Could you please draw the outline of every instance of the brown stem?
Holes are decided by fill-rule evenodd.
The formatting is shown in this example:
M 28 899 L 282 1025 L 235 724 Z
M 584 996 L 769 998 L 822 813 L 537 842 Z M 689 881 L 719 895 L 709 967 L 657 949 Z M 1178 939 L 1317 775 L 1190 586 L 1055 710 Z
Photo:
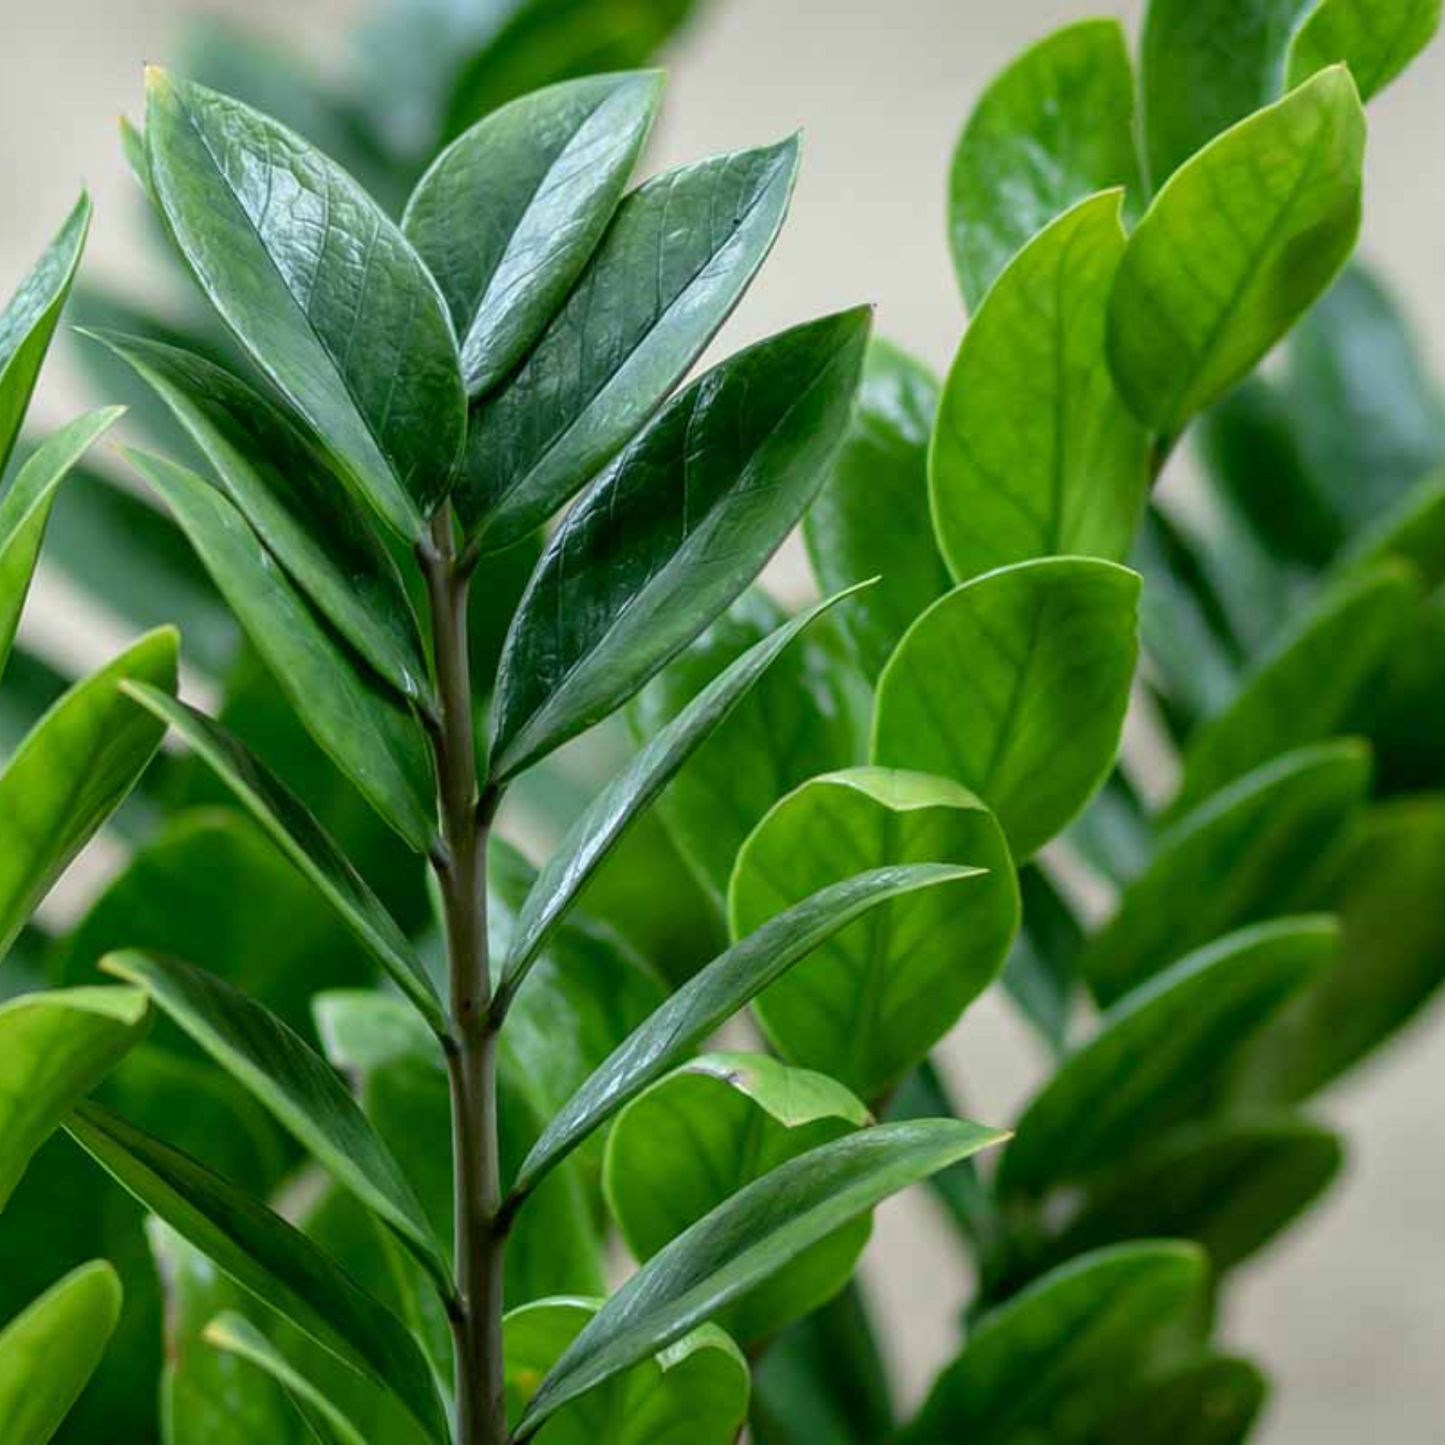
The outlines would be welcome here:
M 504 1445 L 507 1439 L 501 1337 L 504 1231 L 497 1227 L 501 1202 L 496 1099 L 496 1032 L 489 1015 L 490 980 L 487 936 L 486 851 L 495 793 L 479 794 L 468 651 L 467 618 L 468 573 L 458 567 L 450 508 L 444 505 L 433 523 L 431 546 L 418 551 L 429 593 L 439 705 L 433 733 L 443 843 L 434 860 L 445 912 L 451 991 L 451 1031 L 446 1041 L 453 1119 L 456 1297 L 450 1309 L 454 1338 L 458 1445 Z

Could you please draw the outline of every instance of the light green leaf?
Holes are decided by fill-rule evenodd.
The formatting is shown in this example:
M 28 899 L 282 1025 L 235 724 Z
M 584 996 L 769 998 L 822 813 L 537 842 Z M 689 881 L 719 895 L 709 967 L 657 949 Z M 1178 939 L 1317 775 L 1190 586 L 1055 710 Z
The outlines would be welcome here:
M 595 75 L 534 91 L 485 117 L 443 151 L 417 185 L 403 217 L 403 229 L 439 283 L 459 337 L 464 380 L 473 399 L 493 389 L 523 357 L 558 310 L 604 234 L 651 127 L 663 89 L 660 72 Z
M 1146 434 L 1114 389 L 1105 355 L 1105 323 L 1110 291 L 1126 240 L 1121 221 L 1122 193 L 1114 191 L 1092 197 L 1067 211 L 1025 246 L 998 277 L 965 334 L 943 390 L 929 457 L 930 500 L 938 543 L 954 577 L 961 582 L 998 567 L 1042 556 L 1073 554 L 1121 560 L 1128 554 L 1140 519 L 1147 487 Z
M 419 1346 L 399 1321 L 341 1271 L 330 1258 L 282 1218 L 199 1163 L 94 1104 L 85 1103 L 73 1113 L 65 1126 L 78 1143 L 149 1209 L 215 1262 L 218 1268 L 335 1355 L 392 1392 L 439 1445 L 450 1438 L 432 1374 Z
M 1242 1445 L 1250 1438 L 1268 1394 L 1268 1383 L 1257 1367 L 1247 1360 L 1207 1355 L 1201 1359 L 1176 1366 L 1150 1378 L 1102 1424 L 1092 1438 L 1095 1445 Z
M 1098 1033 L 1067 1060 L 1028 1105 L 1000 1165 L 998 1187 L 1002 1194 L 1036 1196 L 1055 1185 L 1082 1179 L 1113 1165 L 1163 1130 L 1186 1121 L 1208 1103 L 1243 1044 L 1289 999 L 1322 973 L 1337 949 L 1340 930 L 1332 918 L 1318 916 L 1282 919 L 1240 930 L 1190 955 L 1127 996 L 1101 1019 Z
M 149 1025 L 149 1010 L 144 996 L 131 989 L 89 987 L 51 992 L 31 992 L 0 1006 L 0 1212 L 11 1197 L 34 1153 L 58 1127 L 73 1105 L 92 1090 L 144 1035 Z
M 292 579 L 336 629 L 380 675 L 410 700 L 426 698 L 431 690 L 416 620 L 396 565 L 361 509 L 326 461 L 279 410 L 242 381 L 199 356 L 162 343 L 105 332 L 89 333 L 130 365 L 160 397 L 208 459 L 233 502 Z
M 787 208 L 798 163 L 798 142 L 791 139 L 779 145 L 715 158 L 664 173 L 624 200 L 592 260 L 524 363 L 473 415 L 457 502 L 462 517 L 488 551 L 496 551 L 534 531 L 613 458 L 681 379 L 737 303 L 773 244 Z
M 819 888 L 878 866 L 933 862 L 983 869 L 987 876 L 895 899 L 828 942 L 759 995 L 753 1008 L 769 1041 L 785 1058 L 838 1079 L 867 1100 L 878 1100 L 952 1028 L 967 1007 L 999 973 L 1018 927 L 1020 903 L 1014 866 L 997 820 L 970 792 L 948 779 L 882 768 L 858 768 L 817 777 L 780 800 L 748 839 L 738 857 L 728 897 L 733 936 L 744 936 Z
M 513 1191 L 524 1194 L 554 1164 L 639 1093 L 679 1061 L 757 993 L 847 925 L 892 897 L 977 875 L 979 871 L 943 865 L 917 864 L 877 869 L 823 889 L 773 919 L 727 951 L 674 993 L 616 1049 L 551 1120 L 521 1168 Z
M 492 778 L 504 781 L 616 709 L 726 608 L 753 579 L 799 519 L 821 483 L 850 418 L 872 315 L 860 308 L 796 327 L 735 354 L 682 392 L 618 458 L 569 514 L 549 545 L 520 604 L 502 659 L 493 726 Z
M 679 1339 L 770 1276 L 805 1249 L 898 1191 L 999 1141 L 1004 1136 L 975 1124 L 956 1120 L 927 1120 L 869 1128 L 801 1154 L 740 1191 L 669 1243 L 614 1294 L 550 1370 L 513 1435 L 517 1445 L 534 1437 L 553 1414 L 591 1389 Z
M 1327 742 L 1276 757 L 1218 792 L 1159 838 L 1146 869 L 1125 887 L 1115 913 L 1090 938 L 1080 968 L 1097 1000 L 1106 1006 L 1155 975 L 1183 953 L 1236 928 L 1276 915 L 1295 897 L 1313 867 L 1341 835 L 1368 793 L 1372 771 L 1370 751 L 1361 741 Z
M 1115 187 L 1141 191 L 1134 137 L 1134 82 L 1126 37 L 1117 19 L 1085 21 L 1060 30 L 1025 52 L 994 80 L 974 108 L 955 150 L 950 178 L 949 230 L 954 262 L 967 306 L 975 311 L 997 275 L 1026 242 L 1066 210 L 1089 195 Z
M 1315 877 L 1313 896 L 1338 912 L 1344 934 L 1333 965 L 1256 1038 L 1241 1061 L 1231 1089 L 1247 1102 L 1291 1102 L 1308 1097 L 1369 1055 L 1416 1016 L 1445 980 L 1445 911 L 1439 906 L 1445 884 L 1445 797 L 1422 795 L 1387 802 L 1366 815 L 1351 835 L 1342 840 Z
M 864 1105 L 844 1087 L 821 1073 L 787 1067 L 763 1054 L 713 1053 L 694 1059 L 645 1090 L 617 1118 L 608 1137 L 604 1184 L 609 1209 L 634 1257 L 643 1263 L 736 1192 L 787 1160 L 872 1122 Z M 745 1346 L 762 1342 L 836 1295 L 851 1275 L 872 1228 L 865 1215 L 818 1242 L 718 1317 L 717 1322 Z
M 0 313 L 0 477 L 4 473 L 27 410 L 43 361 L 74 279 L 85 244 L 91 216 L 90 199 L 83 193 L 62 227 Z
M 1333 587 L 1287 632 L 1273 652 L 1254 668 L 1229 706 L 1200 726 L 1191 736 L 1183 757 L 1183 775 L 1168 815 L 1176 819 L 1219 790 L 1280 753 L 1305 746 L 1349 726 L 1417 614 L 1420 590 L 1413 573 L 1399 563 L 1388 563 Z
M 436 832 L 431 756 L 419 723 L 373 675 L 341 648 L 283 573 L 243 516 L 222 494 L 191 471 L 161 458 L 128 450 L 128 460 L 169 506 L 259 653 L 276 676 L 309 732 L 387 822 L 418 852 L 426 851 Z
M 172 629 L 162 629 L 148 635 L 64 694 L 40 719 L 0 773 L 0 818 L 4 819 L 5 848 L 0 849 L 0 959 L 52 884 L 130 791 L 159 746 L 165 729 L 119 690 L 122 680 L 140 681 L 167 692 L 176 687 L 178 637 Z
M 450 1286 L 450 1269 L 410 1184 L 335 1072 L 300 1036 L 263 1006 L 223 980 L 181 961 L 137 952 L 109 954 L 101 963 L 104 971 L 143 990 L 166 1015 L 277 1118 L 327 1171 L 390 1225 L 427 1266 L 443 1290 Z
M 68 472 L 123 412 L 117 407 L 82 416 L 55 433 L 29 457 L 0 497 L 0 677 L 4 673 L 57 491 Z
M 750 1388 L 749 1365 L 730 1338 L 716 1326 L 706 1325 L 576 1400 L 554 1415 L 539 1437 L 541 1445 L 650 1445 L 674 1439 L 693 1445 L 732 1445 L 746 1420 Z M 508 1420 L 516 1425 L 540 1382 L 599 1309 L 598 1301 L 555 1297 L 509 1312 L 504 1321 Z
M 1365 121 L 1354 84 L 1344 67 L 1333 67 L 1284 99 L 1234 126 L 1179 169 L 1156 198 L 1130 240 L 1119 265 L 1109 307 L 1108 350 L 1116 384 L 1141 421 L 1170 437 L 1249 372 L 1331 282 L 1353 249 L 1360 223 Z
M 938 552 L 928 505 L 927 454 L 938 406 L 939 384 L 925 366 L 886 341 L 875 338 L 867 352 L 858 404 L 828 479 L 804 520 L 803 531 L 813 569 L 824 592 L 837 592 L 875 574 L 879 581 L 839 616 L 839 626 L 851 643 L 867 679 L 875 680 L 904 632 L 917 616 L 949 588 L 949 575 Z
M 244 1359 L 278 1382 L 314 1430 L 320 1424 L 326 1445 L 366 1445 L 365 1438 L 325 1396 L 320 1390 L 296 1370 L 266 1337 L 244 1317 L 229 1311 L 220 1315 L 204 1328 L 202 1339 L 216 1348 Z
M 423 536 L 425 520 L 447 494 L 464 438 L 465 404 L 456 340 L 435 282 L 398 228 L 342 169 L 277 122 L 227 97 L 151 67 L 147 71 L 146 139 L 155 188 L 171 230 L 203 290 L 249 356 L 303 416 L 361 493 L 398 533 L 414 542 Z
M 1124 1245 L 1074 1260 L 983 1318 L 956 1359 L 942 1372 L 918 1415 L 899 1436 L 900 1445 L 934 1445 L 940 1441 L 968 1440 L 971 1445 L 1011 1445 L 1033 1437 L 1057 1445 L 1085 1445 L 1102 1416 L 1112 1411 L 1123 1389 L 1145 1377 L 1164 1337 L 1198 1310 L 1206 1288 L 1207 1260 L 1198 1247 L 1177 1241 L 1150 1241 Z
M 71 1272 L 0 1331 L 0 1437 L 9 1445 L 47 1445 L 97 1366 L 118 1320 L 122 1299 L 121 1283 L 112 1265 L 98 1260 Z
M 288 858 L 332 906 L 434 1028 L 445 1028 L 445 1011 L 424 966 L 405 935 L 336 844 L 303 805 L 269 770 L 220 724 L 187 705 L 150 687 L 134 686 L 130 696 L 178 733 L 262 826 Z
M 1395 79 L 1433 38 L 1441 19 L 1442 0 L 1328 0 L 1320 0 L 1294 34 L 1286 58 L 1286 88 L 1295 88 L 1321 69 L 1342 61 L 1348 64 L 1363 99 L 1368 100 Z
M 1136 612 L 1140 586 L 1138 575 L 1112 563 L 1080 558 L 1049 558 L 1000 569 L 961 586 L 936 603 L 909 629 L 879 681 L 871 751 L 873 763 L 951 777 L 975 793 L 1000 818 L 1015 859 L 1022 863 L 1077 815 L 1111 770 L 1119 742 L 1137 655 Z
M 663 728 L 653 732 L 639 753 L 596 797 L 570 829 L 538 875 L 518 918 L 503 970 L 504 977 L 520 981 L 550 932 L 565 916 L 611 850 L 701 744 L 713 734 L 788 644 L 815 619 L 860 588 L 856 587 L 828 599 L 785 623 L 738 658 Z

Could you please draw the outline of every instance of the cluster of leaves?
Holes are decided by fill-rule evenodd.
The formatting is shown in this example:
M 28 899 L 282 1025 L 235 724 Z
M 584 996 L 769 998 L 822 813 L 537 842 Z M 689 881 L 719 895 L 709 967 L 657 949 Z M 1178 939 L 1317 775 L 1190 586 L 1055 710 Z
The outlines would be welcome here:
M 576 27 L 564 74 L 654 43 L 686 6 L 607 7 L 618 28 L 587 31 L 588 5 L 515 5 L 490 34 L 503 51 L 438 106 L 435 76 L 373 125 L 392 159 L 379 170 L 350 148 L 362 111 L 303 124 L 403 214 L 400 224 L 325 153 L 253 108 L 157 71 L 127 155 L 227 339 L 93 332 L 173 459 L 127 453 L 187 538 L 129 493 L 92 486 L 54 550 L 88 568 L 101 527 L 125 526 L 139 559 L 108 600 L 173 615 L 195 664 L 223 681 L 217 719 L 175 701 L 175 634 L 152 635 L 57 703 L 1 774 L 0 942 L 7 943 L 1 1190 L 10 1314 L 70 1264 L 80 1267 L 0 1335 L 0 1420 L 18 1441 L 47 1440 L 100 1360 L 64 1439 L 450 1440 L 453 1182 L 445 932 L 425 872 L 446 876 L 448 642 L 469 633 L 485 806 L 516 839 L 554 838 L 541 869 L 494 835 L 486 868 L 507 1234 L 504 1384 L 513 1439 L 731 1442 L 746 1418 L 758 1442 L 1244 1440 L 1261 1410 L 1263 1375 L 1210 1342 L 1218 1282 L 1318 1197 L 1340 1166 L 1340 1140 L 1297 1107 L 1394 1032 L 1445 977 L 1445 941 L 1430 904 L 1445 857 L 1438 672 L 1445 418 L 1386 297 L 1346 260 L 1357 237 L 1366 96 L 1393 77 L 1434 32 L 1436 5 L 1153 0 L 1137 78 L 1117 24 L 1074 25 L 1025 54 L 986 91 L 961 135 L 950 185 L 953 252 L 972 322 L 943 384 L 850 312 L 785 331 L 674 390 L 750 282 L 781 225 L 798 157 L 794 142 L 702 162 L 626 190 L 660 95 L 650 73 L 584 77 L 493 108 L 560 63 L 544 14 Z M 928 1175 L 980 1277 L 965 1345 L 913 1420 L 900 1424 L 855 1271 L 876 1202 Z M 956 1118 L 928 1053 L 995 979 L 1034 1025 L 1055 1067 L 986 1174 L 971 1159 L 1002 1136 Z M 35 452 L 0 503 L 1 633 L 11 635 L 57 483 L 115 414 L 75 422 Z M 82 209 L 0 323 L 0 449 L 8 450 L 79 254 Z M 193 756 L 159 758 L 113 827 L 137 842 L 126 865 L 68 937 L 21 931 L 39 896 L 136 782 L 168 725 Z M 1151 810 L 1121 733 L 1131 698 L 1152 702 L 1180 759 L 1177 791 Z M 749 583 L 811 503 L 803 530 L 825 601 L 793 617 Z M 1195 418 L 1208 468 L 1204 521 L 1150 495 L 1165 459 Z M 1116 886 L 1112 916 L 1086 929 L 1065 888 L 1070 851 Z M 766 1049 L 698 1053 L 748 1005 Z M 604 1244 L 615 1227 L 640 1267 L 605 1303 Z M 618 736 L 603 721 L 626 706 L 637 747 L 600 787 Z M 1280 376 L 1244 378 L 1334 281 L 1290 340 Z M 469 608 L 448 636 L 445 586 L 476 568 Z M 412 188 L 418 150 L 457 137 Z

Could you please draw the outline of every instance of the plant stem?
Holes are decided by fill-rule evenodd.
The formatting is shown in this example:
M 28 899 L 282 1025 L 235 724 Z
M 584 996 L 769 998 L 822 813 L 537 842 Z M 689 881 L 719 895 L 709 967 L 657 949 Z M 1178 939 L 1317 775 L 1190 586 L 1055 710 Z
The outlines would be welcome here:
M 451 991 L 451 1032 L 445 1040 L 452 1099 L 453 1128 L 456 1296 L 450 1310 L 454 1338 L 458 1445 L 506 1445 L 501 1328 L 505 1231 L 497 1226 L 501 1202 L 497 1131 L 496 1058 L 497 1034 L 489 1015 L 490 982 L 487 933 L 486 850 L 496 793 L 479 793 L 468 650 L 467 615 L 468 571 L 457 564 L 451 509 L 444 505 L 432 524 L 432 547 L 420 553 L 429 593 L 439 711 L 432 727 L 443 843 L 434 860 L 445 912 Z

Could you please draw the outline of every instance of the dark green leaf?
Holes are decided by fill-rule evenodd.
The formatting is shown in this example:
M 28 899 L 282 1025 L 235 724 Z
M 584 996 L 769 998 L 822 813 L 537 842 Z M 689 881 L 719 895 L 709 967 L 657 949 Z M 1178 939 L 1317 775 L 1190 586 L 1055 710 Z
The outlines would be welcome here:
M 1156 431 L 1171 437 L 1244 376 L 1326 288 L 1353 249 L 1360 223 L 1365 121 L 1354 83 L 1345 69 L 1337 66 L 1222 135 L 1175 172 L 1131 237 L 1120 264 L 1109 306 L 1109 353 L 1116 383 L 1135 413 Z
M 128 451 L 129 460 L 171 509 L 258 651 L 276 675 L 309 731 L 380 813 L 416 851 L 425 852 L 435 833 L 434 786 L 429 752 L 419 723 L 371 673 L 351 658 L 320 623 L 236 508 L 195 473 L 154 456 Z
M 823 887 L 875 867 L 927 862 L 950 863 L 985 871 L 985 877 L 896 899 L 837 936 L 758 995 L 753 1007 L 763 1031 L 784 1058 L 838 1079 L 868 1101 L 879 1099 L 944 1036 L 1001 969 L 1019 923 L 1019 893 L 1012 860 L 997 820 L 970 792 L 948 779 L 881 768 L 859 768 L 815 778 L 779 801 L 739 853 L 728 897 L 733 935 L 739 938 Z
M 213 1260 L 221 1270 L 343 1360 L 392 1391 L 436 1442 L 446 1442 L 449 1434 L 435 1385 L 420 1347 L 399 1322 L 347 1276 L 324 1253 L 279 1216 L 196 1161 L 92 1104 L 82 1104 L 66 1124 L 75 1139 L 143 1204 Z
M 938 406 L 939 384 L 922 364 L 884 340 L 875 338 L 867 353 L 857 409 L 828 479 L 805 518 L 803 530 L 813 569 L 824 591 L 833 593 L 875 574 L 880 581 L 840 615 L 839 627 L 849 639 L 868 680 L 875 680 L 909 624 L 949 588 L 949 578 L 934 537 L 928 501 L 927 455 Z
M 798 142 L 791 140 L 774 147 L 719 157 L 656 177 L 625 200 L 587 268 L 521 368 L 473 416 L 465 475 L 458 488 L 458 506 L 467 525 L 480 528 L 481 544 L 491 552 L 519 540 L 547 520 L 618 452 L 688 370 L 736 304 L 773 244 L 786 210 L 798 164 Z
M 890 898 L 978 874 L 978 870 L 918 864 L 878 869 L 824 889 L 775 918 L 727 951 L 676 992 L 618 1047 L 554 1117 L 520 1170 L 515 1189 L 524 1193 L 550 1167 L 673 1065 L 760 991 L 844 927 Z
M 82 195 L 62 227 L 0 313 L 0 477 L 4 473 L 32 395 L 43 362 L 78 267 L 90 223 L 91 207 L 88 196 Z
M 678 1236 L 613 1295 L 548 1373 L 513 1436 L 519 1445 L 533 1436 L 556 1411 L 592 1388 L 670 1344 L 764 1280 L 801 1251 L 900 1190 L 999 1141 L 1003 1135 L 964 1121 L 931 1120 L 875 1126 L 816 1148 L 778 1167 L 740 1192 Z
M 1001 272 L 968 328 L 943 389 L 929 459 L 930 501 L 939 546 L 955 579 L 964 581 L 995 568 L 1043 556 L 1073 554 L 1121 560 L 1128 555 L 1141 515 L 1147 487 L 1146 434 L 1115 390 L 1105 356 L 1105 323 L 1111 288 L 1125 245 L 1119 190 L 1081 201 L 1040 232 Z
M 1324 743 L 1276 757 L 1215 794 L 1159 839 L 1147 868 L 1123 890 L 1116 912 L 1091 938 L 1080 967 L 1095 997 L 1106 1006 L 1157 974 L 1181 954 L 1234 929 L 1279 913 L 1296 895 L 1313 867 L 1339 838 L 1368 793 L 1372 770 L 1369 748 L 1356 740 Z
M 621 1112 L 609 1133 L 604 1182 L 609 1207 L 634 1257 L 644 1263 L 727 1198 L 788 1160 L 872 1122 L 866 1108 L 848 1089 L 822 1074 L 788 1067 L 764 1055 L 720 1054 L 701 1055 L 652 1085 Z M 852 1273 L 872 1227 L 865 1215 L 818 1242 L 717 1318 L 718 1323 L 745 1346 L 760 1343 L 835 1296 Z
M 1341 62 L 1347 62 L 1363 98 L 1368 100 L 1396 78 L 1432 39 L 1440 23 L 1442 0 L 1320 0 L 1294 34 L 1288 48 L 1285 87 L 1294 88 L 1325 67 Z
M 1079 961 L 1084 939 L 1083 927 L 1070 904 L 1041 865 L 1031 865 L 1019 870 L 1018 881 L 1023 910 L 1021 927 L 1005 965 L 1002 982 L 1019 1007 L 1056 1053 L 1061 1051 L 1066 1040 L 1079 973 Z
M 122 1286 L 112 1266 L 98 1260 L 68 1275 L 0 1331 L 0 1435 L 8 1445 L 47 1445 L 98 1364 L 118 1320 L 122 1301 Z
M 1223 1357 L 1208 1357 L 1173 1368 L 1149 1379 L 1098 1428 L 1091 1445 L 1243 1445 L 1251 1436 L 1268 1394 L 1268 1383 L 1258 1369 L 1246 1360 Z
M 1101 1019 L 1098 1034 L 1069 1058 L 1027 1106 L 1000 1166 L 998 1186 L 1007 1195 L 1039 1195 L 1053 1185 L 1088 1177 L 1123 1158 L 1157 1133 L 1187 1120 L 1204 1105 L 1249 1036 L 1257 1032 L 1281 1005 L 1323 972 L 1338 948 L 1339 927 L 1328 917 L 1281 919 L 1238 931 L 1190 955 L 1125 998 Z
M 1138 193 L 1141 187 L 1134 137 L 1134 84 L 1127 40 L 1117 20 L 1085 21 L 1058 31 L 1020 56 L 992 82 L 973 110 L 954 153 L 950 182 L 949 225 L 954 262 L 967 306 L 974 311 L 1001 270 L 1026 242 L 1071 206 L 1097 192 L 1120 186 Z
M 739 595 L 793 528 L 822 481 L 850 417 L 871 317 L 864 308 L 796 327 L 733 356 L 682 392 L 613 464 L 570 512 L 546 551 L 520 606 L 503 656 L 493 729 L 493 776 L 496 781 L 513 775 L 619 707 Z
M 403 933 L 331 838 L 285 786 L 216 721 L 152 688 L 136 688 L 132 694 L 138 702 L 172 727 L 219 776 L 289 858 L 323 895 L 434 1027 L 444 1028 L 445 1012 L 424 967 Z
M 426 519 L 447 493 L 464 439 L 465 402 L 456 343 L 437 286 L 397 227 L 346 173 L 292 132 L 241 103 L 152 67 L 147 72 L 146 138 L 155 187 L 171 229 L 201 287 L 250 357 L 297 409 L 345 469 L 354 485 L 400 535 L 420 540 Z
M 605 232 L 650 129 L 662 93 L 662 75 L 646 72 L 595 76 L 535 91 L 488 115 L 443 152 L 424 176 L 408 204 L 402 227 L 442 288 L 460 342 L 462 370 L 468 391 L 474 399 L 495 387 L 525 354 L 557 312 Z
M 158 748 L 165 729 L 120 691 L 119 684 L 128 678 L 166 691 L 175 689 L 178 639 L 174 630 L 164 629 L 147 635 L 104 667 L 75 685 L 40 719 L 0 775 L 0 818 L 4 819 L 6 846 L 0 853 L 0 959 L 56 879 L 128 793 Z
M 879 681 L 872 745 L 872 762 L 954 778 L 979 796 L 999 816 L 1016 860 L 1024 861 L 1070 821 L 1107 777 L 1118 747 L 1136 660 L 1137 575 L 1112 563 L 1080 558 L 1050 558 L 1000 569 L 955 589 L 922 615 L 905 636 Z

